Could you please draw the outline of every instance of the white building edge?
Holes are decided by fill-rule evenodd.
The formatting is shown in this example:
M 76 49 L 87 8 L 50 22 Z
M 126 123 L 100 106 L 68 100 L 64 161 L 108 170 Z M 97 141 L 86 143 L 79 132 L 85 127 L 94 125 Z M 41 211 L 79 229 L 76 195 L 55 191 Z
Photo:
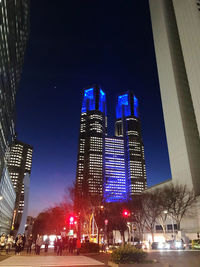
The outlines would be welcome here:
M 200 137 L 200 47 L 200 0 L 149 0 L 151 18 L 159 81 L 164 118 L 168 147 L 172 179 L 152 187 L 146 190 L 152 190 L 172 183 L 186 185 L 189 189 L 193 190 L 197 196 L 197 202 L 182 220 L 180 226 L 182 231 L 191 239 L 197 238 L 197 235 L 200 231 Z

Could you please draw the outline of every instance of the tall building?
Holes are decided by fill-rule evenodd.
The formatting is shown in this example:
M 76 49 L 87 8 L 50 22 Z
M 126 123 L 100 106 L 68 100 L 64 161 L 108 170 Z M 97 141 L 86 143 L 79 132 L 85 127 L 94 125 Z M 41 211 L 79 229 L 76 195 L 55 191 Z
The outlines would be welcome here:
M 77 166 L 77 170 L 76 183 L 77 191 L 80 195 L 87 194 L 91 197 L 95 199 L 97 196 L 101 198 L 103 195 L 104 161 L 103 158 L 105 147 L 106 121 L 106 98 L 105 93 L 98 86 L 94 86 L 84 89 L 84 96 L 82 105 L 80 129 L 79 146 Z
M 8 168 L 11 179 L 16 193 L 15 212 L 15 223 L 20 224 L 21 219 L 24 207 L 24 178 L 27 173 L 30 175 L 31 174 L 32 160 L 33 147 L 20 141 L 16 140 L 15 140 L 11 146 L 10 150 L 10 154 L 8 162 Z
M 13 213 L 13 201 L 15 201 L 15 194 L 9 176 L 5 160 L 6 153 L 11 142 L 13 141 L 15 132 L 15 104 L 16 92 L 19 85 L 20 77 L 22 70 L 25 50 L 28 37 L 29 27 L 29 0 L 19 0 L 15 1 L 9 0 L 1 0 L 0 3 L 0 190 L 3 198 L 0 203 L 0 225 L 5 225 L 5 221 L 7 225 L 4 229 L 0 228 L 0 232 L 8 232 L 9 227 L 7 226 L 11 224 Z
M 89 88 L 84 89 L 84 94 L 82 106 L 80 129 L 78 158 L 77 163 L 76 186 L 76 192 L 81 195 L 87 194 L 92 197 L 110 202 L 126 201 L 130 198 L 134 197 L 134 195 L 139 194 L 146 188 L 146 176 L 144 156 L 144 150 L 141 133 L 137 99 L 131 91 L 118 97 L 117 110 L 117 115 L 115 136 L 111 137 L 107 136 L 106 96 L 102 89 L 98 86 L 94 86 Z
M 132 197 L 137 194 L 140 194 L 146 187 L 146 171 L 144 155 L 144 147 L 142 139 L 139 113 L 138 100 L 135 95 L 131 91 L 126 93 L 118 96 L 117 103 L 116 112 L 115 135 L 123 137 L 124 142 L 125 164 L 125 169 L 126 173 L 128 196 Z
M 166 132 L 171 170 L 172 176 L 172 180 L 176 183 L 186 184 L 190 189 L 194 189 L 196 194 L 200 194 L 200 181 L 199 177 L 200 171 L 200 140 L 199 136 L 200 132 L 200 63 L 199 59 L 200 57 L 200 0 L 149 0 L 155 49 L 162 102 Z

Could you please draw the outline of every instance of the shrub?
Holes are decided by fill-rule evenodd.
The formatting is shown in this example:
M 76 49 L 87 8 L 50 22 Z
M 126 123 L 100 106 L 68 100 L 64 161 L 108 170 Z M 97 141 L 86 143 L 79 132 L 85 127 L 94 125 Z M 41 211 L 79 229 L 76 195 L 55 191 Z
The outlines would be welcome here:
M 122 263 L 129 263 L 127 264 L 138 263 L 143 262 L 147 256 L 147 253 L 142 250 L 143 249 L 138 249 L 130 245 L 125 245 L 127 246 L 122 246 L 114 250 L 111 255 L 111 261 L 117 264 Z
M 82 243 L 81 246 L 80 252 L 83 253 L 98 253 L 99 251 L 99 244 L 87 242 L 86 243 Z

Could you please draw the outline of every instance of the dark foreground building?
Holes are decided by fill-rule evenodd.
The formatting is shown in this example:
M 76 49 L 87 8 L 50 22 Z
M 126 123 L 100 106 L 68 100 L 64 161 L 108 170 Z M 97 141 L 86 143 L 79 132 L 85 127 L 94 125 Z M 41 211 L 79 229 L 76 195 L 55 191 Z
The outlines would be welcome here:
M 0 194 L 2 198 L 0 202 L 0 211 L 1 215 L 0 220 L 0 234 L 3 232 L 8 233 L 10 229 L 12 219 L 15 200 L 15 192 L 10 179 L 6 164 L 6 154 L 9 153 L 9 146 L 13 140 L 15 135 L 15 103 L 16 93 L 18 88 L 23 65 L 24 57 L 29 31 L 29 0 L 1 0 L 0 3 Z
M 99 86 L 97 85 L 84 89 L 84 94 L 82 106 L 80 128 L 79 147 L 77 164 L 76 187 L 76 193 L 80 196 L 89 196 L 95 204 L 97 200 L 109 202 L 115 202 L 126 201 L 136 195 L 141 193 L 146 187 L 146 175 L 144 155 L 144 148 L 142 140 L 139 114 L 138 107 L 138 101 L 132 92 L 128 92 L 117 97 L 117 102 L 116 113 L 115 136 L 111 137 L 107 137 L 106 95 Z

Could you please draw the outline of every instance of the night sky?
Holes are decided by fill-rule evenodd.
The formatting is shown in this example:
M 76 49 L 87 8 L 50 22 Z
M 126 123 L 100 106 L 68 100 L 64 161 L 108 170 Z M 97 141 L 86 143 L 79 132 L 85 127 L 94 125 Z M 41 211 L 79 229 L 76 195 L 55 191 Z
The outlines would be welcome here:
M 165 180 L 171 177 L 159 87 L 149 11 L 148 0 L 138 1 L 128 0 L 124 1 L 88 0 L 71 1 L 61 0 L 31 0 L 30 35 L 21 82 L 17 97 L 17 125 L 18 139 L 34 146 L 33 160 L 30 189 L 29 210 L 29 215 L 35 215 L 43 209 L 61 201 L 66 187 L 72 184 L 75 179 L 82 94 L 82 88 L 91 84 L 100 84 L 107 95 L 107 103 L 109 134 L 114 136 L 114 128 L 116 95 L 127 90 L 133 90 L 139 100 L 147 173 L 147 181 L 149 186 Z

